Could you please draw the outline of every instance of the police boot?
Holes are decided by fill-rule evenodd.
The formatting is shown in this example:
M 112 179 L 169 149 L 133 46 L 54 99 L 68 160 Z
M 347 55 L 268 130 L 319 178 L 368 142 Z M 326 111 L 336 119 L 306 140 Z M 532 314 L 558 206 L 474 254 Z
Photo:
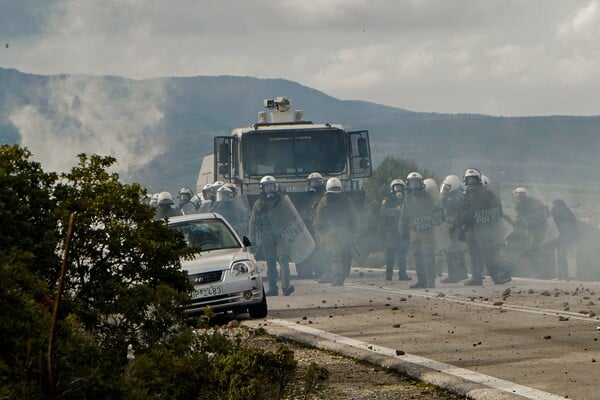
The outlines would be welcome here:
M 436 271 L 436 267 L 434 255 L 432 254 L 433 255 L 426 256 L 424 262 L 425 260 L 425 267 L 427 276 L 426 285 L 427 288 L 435 288 Z
M 284 296 L 288 296 L 295 291 L 294 285 L 290 285 L 290 278 L 289 261 L 286 259 L 282 260 L 280 259 L 281 278 L 282 288 L 282 293 Z
M 415 255 L 415 264 L 417 275 L 417 282 L 414 284 L 408 287 L 412 289 L 417 288 L 423 288 L 427 287 L 427 273 L 425 269 L 423 257 L 419 255 Z
M 385 280 L 387 281 L 391 281 L 392 279 L 393 274 L 393 270 L 392 266 L 386 265 Z
M 472 275 L 470 279 L 465 282 L 465 286 L 482 286 L 483 284 L 483 279 L 481 270 L 477 271 L 473 271 L 471 275 Z
M 387 281 L 391 281 L 393 276 L 394 256 L 393 258 L 392 252 L 393 250 L 388 248 L 387 250 L 386 248 L 386 263 L 385 280 Z
M 267 262 L 267 276 L 269 285 L 269 289 L 265 293 L 266 296 L 277 296 L 278 294 L 277 280 L 278 276 L 275 262 Z
M 512 280 L 510 272 L 506 271 L 501 271 L 503 272 L 498 272 L 493 275 L 492 274 L 492 279 L 494 283 L 494 284 L 498 284 L 498 285 L 510 282 Z
M 407 274 L 406 267 L 406 257 L 405 253 L 403 256 L 401 253 L 399 263 L 398 280 L 403 281 L 409 281 L 413 279 Z

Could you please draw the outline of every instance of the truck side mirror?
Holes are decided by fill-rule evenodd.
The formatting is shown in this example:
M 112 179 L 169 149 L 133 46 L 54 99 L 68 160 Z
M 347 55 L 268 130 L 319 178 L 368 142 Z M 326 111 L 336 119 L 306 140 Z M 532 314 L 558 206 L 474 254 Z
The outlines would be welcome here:
M 225 164 L 229 164 L 231 161 L 231 154 L 230 149 L 228 143 L 222 142 L 219 146 L 218 158 L 219 162 Z
M 357 143 L 358 153 L 359 157 L 364 158 L 368 157 L 368 155 L 367 140 L 363 137 L 361 137 L 357 139 Z

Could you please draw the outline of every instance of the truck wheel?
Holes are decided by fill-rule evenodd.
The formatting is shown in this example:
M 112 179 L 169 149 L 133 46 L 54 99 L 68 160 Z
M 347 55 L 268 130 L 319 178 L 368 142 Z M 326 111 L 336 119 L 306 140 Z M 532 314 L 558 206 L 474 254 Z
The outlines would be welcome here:
M 254 305 L 248 307 L 248 312 L 249 314 L 251 319 L 255 319 L 264 318 L 266 317 L 268 313 L 268 309 L 267 304 L 265 293 L 263 288 L 263 297 L 262 301 L 258 304 Z

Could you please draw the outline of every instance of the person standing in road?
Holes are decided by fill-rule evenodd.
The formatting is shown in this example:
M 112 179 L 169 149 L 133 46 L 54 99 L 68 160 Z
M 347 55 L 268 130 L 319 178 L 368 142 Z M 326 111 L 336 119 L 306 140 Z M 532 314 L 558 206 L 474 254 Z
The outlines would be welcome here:
M 483 184 L 480 171 L 474 168 L 469 168 L 465 171 L 463 180 L 465 187 L 465 192 L 458 216 L 458 224 L 465 230 L 465 236 L 471 260 L 471 279 L 464 283 L 468 286 L 477 286 L 483 284 L 483 270 L 485 266 L 495 284 L 502 284 L 511 281 L 510 272 L 504 269 L 500 256 L 500 249 L 504 242 L 504 226 L 502 221 L 503 215 L 502 207 L 499 199 L 489 187 Z
M 382 221 L 381 226 L 384 238 L 386 266 L 385 279 L 391 282 L 393 275 L 393 271 L 397 258 L 399 267 L 398 276 L 398 280 L 411 280 L 406 271 L 406 259 L 408 248 L 408 232 L 405 225 L 400 224 L 400 217 L 403 211 L 406 188 L 405 182 L 401 179 L 394 179 L 390 184 L 390 188 L 389 192 L 382 200 L 380 206 L 380 213 Z
M 573 279 L 577 277 L 577 263 L 576 256 L 577 232 L 577 219 L 571 210 L 562 199 L 557 199 L 552 202 L 552 207 L 550 211 L 559 232 L 556 249 L 557 257 L 557 279 Z
M 254 203 L 250 216 L 249 233 L 252 242 L 260 246 L 260 252 L 267 264 L 267 276 L 269 287 L 266 293 L 267 296 L 274 296 L 278 295 L 278 288 L 277 284 L 279 274 L 281 279 L 282 295 L 288 296 L 295 291 L 294 286 L 290 284 L 290 271 L 289 267 L 291 250 L 286 242 L 277 231 L 276 233 L 269 216 L 270 212 L 276 208 L 286 194 L 280 192 L 275 178 L 269 175 L 261 178 L 259 185 L 260 189 L 260 196 Z M 279 263 L 280 269 L 280 275 L 277 270 L 277 263 Z
M 467 279 L 466 254 L 466 244 L 458 239 L 461 233 L 458 223 L 458 213 L 463 200 L 463 190 L 460 178 L 455 175 L 448 175 L 442 183 L 440 190 L 442 205 L 447 219 L 450 238 L 450 243 L 445 252 L 448 274 L 449 275 L 440 282 L 445 283 L 456 283 L 461 281 Z
M 315 248 L 308 261 L 312 265 L 311 269 L 315 271 L 315 276 L 319 283 L 331 283 L 331 275 L 330 266 L 325 261 L 323 254 L 322 244 L 319 243 L 318 236 L 315 229 L 316 212 L 319 202 L 324 195 L 326 190 L 322 175 L 318 172 L 311 172 L 307 178 L 307 190 L 310 195 L 310 201 L 306 212 L 307 216 L 305 219 L 307 223 L 307 228 L 315 241 Z
M 409 192 L 405 201 L 405 205 L 401 219 L 402 223 L 410 232 L 410 246 L 413 252 L 413 256 L 417 273 L 417 282 L 409 287 L 411 288 L 434 288 L 436 275 L 435 266 L 436 237 L 434 228 L 442 223 L 444 219 L 443 211 L 433 197 L 430 191 L 424 190 L 426 189 L 422 175 L 417 172 L 411 172 L 407 177 L 407 185 Z
M 356 212 L 352 200 L 344 193 L 341 181 L 337 178 L 329 178 L 326 184 L 326 193 L 320 200 L 316 211 L 315 226 L 319 239 L 319 243 L 321 243 L 331 266 L 331 286 L 343 286 L 350 267 L 352 256 L 352 249 L 357 220 Z M 324 279 L 330 278 L 324 275 Z
M 550 270 L 551 265 L 553 265 L 551 247 L 547 246 L 541 246 L 546 236 L 550 214 L 547 206 L 539 199 L 529 195 L 525 187 L 519 186 L 514 189 L 512 195 L 517 214 L 514 222 L 515 230 L 519 230 L 525 239 L 524 248 L 525 253 L 537 278 L 548 279 L 553 275 Z

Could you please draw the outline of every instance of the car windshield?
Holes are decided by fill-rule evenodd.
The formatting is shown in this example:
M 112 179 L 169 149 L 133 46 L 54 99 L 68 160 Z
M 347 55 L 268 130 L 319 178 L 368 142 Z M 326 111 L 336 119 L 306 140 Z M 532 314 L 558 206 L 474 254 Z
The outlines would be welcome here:
M 328 129 L 286 130 L 250 133 L 244 137 L 243 146 L 244 171 L 247 176 L 262 176 L 267 174 L 280 175 L 299 175 L 304 176 L 315 171 L 325 174 L 340 173 L 344 171 L 346 163 L 347 146 L 343 130 L 334 128 L 326 128 Z
M 216 219 L 206 219 L 183 222 L 169 225 L 170 228 L 178 230 L 182 232 L 189 246 L 199 248 L 204 251 L 232 248 L 239 248 L 241 245 L 233 233 L 223 221 L 215 218 Z

